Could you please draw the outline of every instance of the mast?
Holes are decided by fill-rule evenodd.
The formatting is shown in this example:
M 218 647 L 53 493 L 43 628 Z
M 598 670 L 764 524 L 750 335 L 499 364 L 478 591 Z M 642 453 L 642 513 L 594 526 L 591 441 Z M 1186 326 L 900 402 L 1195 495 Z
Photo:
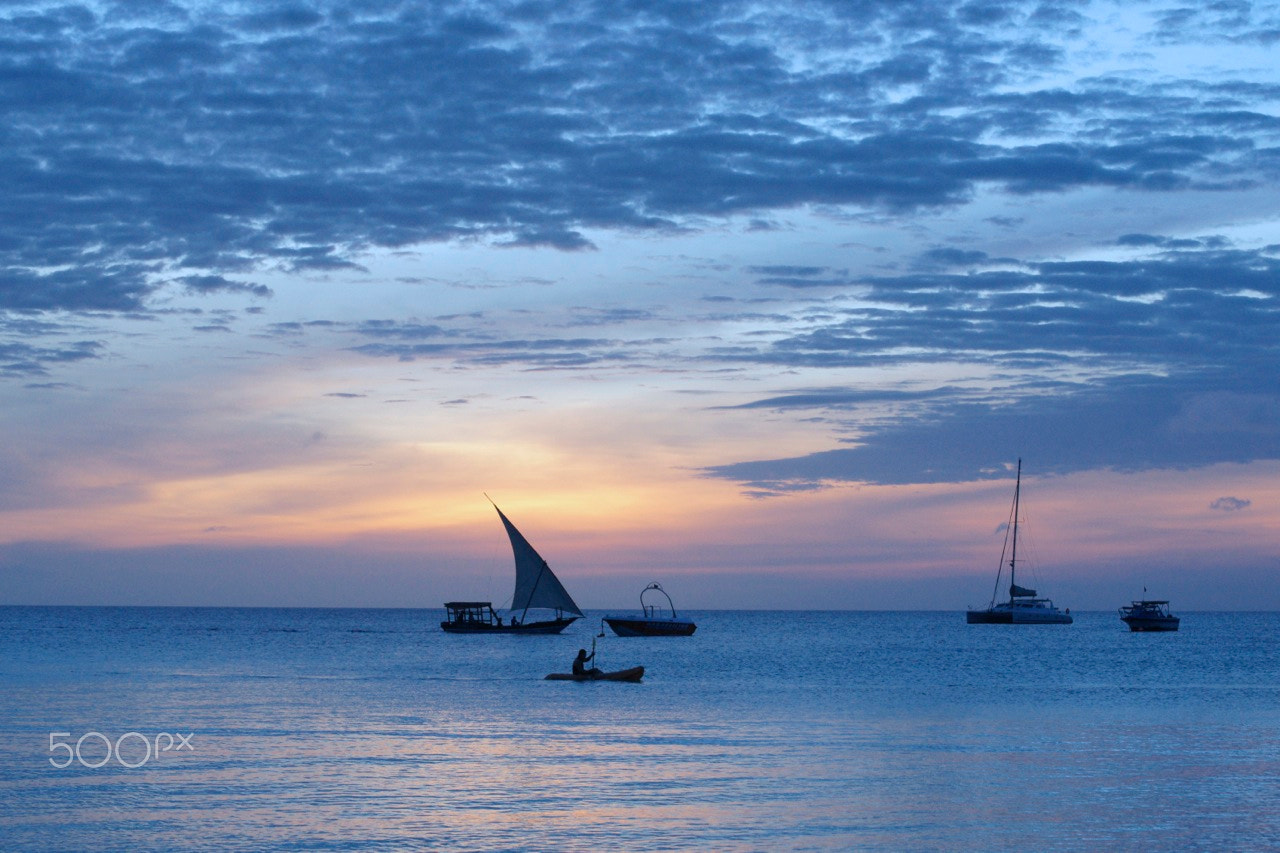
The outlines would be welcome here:
M 526 620 L 529 606 L 545 571 L 548 567 L 547 562 L 543 560 L 538 574 L 526 600 L 521 619 L 522 625 Z M 516 605 L 513 599 L 513 608 Z M 557 609 L 557 617 L 560 613 Z
M 1011 579 L 1010 596 L 1011 602 L 1017 589 L 1015 572 L 1019 507 L 1021 458 L 1017 463 L 1017 471 L 1013 509 L 1013 519 L 1012 546 L 1010 562 Z

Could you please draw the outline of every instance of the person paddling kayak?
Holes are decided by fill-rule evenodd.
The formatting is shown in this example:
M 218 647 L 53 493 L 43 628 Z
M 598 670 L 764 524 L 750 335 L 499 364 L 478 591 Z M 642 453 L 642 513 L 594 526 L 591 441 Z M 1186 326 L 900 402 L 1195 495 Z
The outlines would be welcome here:
M 576 676 L 594 676 L 602 674 L 598 668 L 593 667 L 589 669 L 585 665 L 594 659 L 594 651 L 589 656 L 585 649 L 579 649 L 577 655 L 572 664 L 572 673 Z

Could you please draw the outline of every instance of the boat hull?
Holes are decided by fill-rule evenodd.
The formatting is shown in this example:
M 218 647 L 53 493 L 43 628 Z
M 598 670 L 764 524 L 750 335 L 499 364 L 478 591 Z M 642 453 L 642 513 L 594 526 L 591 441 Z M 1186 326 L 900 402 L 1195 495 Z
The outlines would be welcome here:
M 967 624 L 1073 624 L 1073 618 L 1069 613 L 1064 613 L 1055 607 L 995 605 L 997 606 L 982 610 L 969 610 L 966 614 Z
M 688 620 L 676 619 L 655 619 L 612 617 L 605 617 L 603 621 L 620 637 L 684 636 L 691 636 L 696 630 L 696 624 Z
M 1120 608 L 1120 617 L 1129 627 L 1132 632 L 1163 632 L 1178 631 L 1180 618 L 1170 612 L 1168 600 L 1134 600 L 1130 605 Z
M 544 680 L 585 682 L 594 681 L 607 681 L 640 682 L 645 672 L 643 665 L 614 672 L 578 675 L 567 673 L 554 673 L 546 675 Z
M 966 618 L 967 624 L 1012 624 L 1012 614 L 1007 612 L 997 612 L 990 610 L 983 610 L 979 611 L 969 610 L 966 614 Z
M 506 624 L 500 625 L 471 622 L 442 622 L 441 627 L 445 632 L 463 634 L 558 634 L 579 617 L 568 617 L 559 619 L 515 625 Z
M 1170 617 L 1164 618 L 1154 617 L 1131 617 L 1123 619 L 1129 627 L 1131 632 L 1170 632 L 1179 630 L 1180 621 L 1179 617 Z

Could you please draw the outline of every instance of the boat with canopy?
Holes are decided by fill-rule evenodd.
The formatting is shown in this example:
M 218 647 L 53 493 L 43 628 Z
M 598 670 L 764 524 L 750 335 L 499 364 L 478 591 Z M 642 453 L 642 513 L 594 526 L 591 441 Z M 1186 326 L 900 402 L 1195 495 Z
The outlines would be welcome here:
M 659 583 L 654 582 L 645 587 L 641 593 L 642 617 L 606 615 L 603 620 L 618 636 L 625 637 L 650 636 L 691 636 L 696 630 L 696 624 L 690 619 L 681 617 L 676 613 L 672 600 Z M 658 604 L 647 603 L 645 597 L 646 593 L 659 593 L 666 598 L 669 616 L 661 611 Z
M 1019 459 L 1010 521 L 1006 528 L 1006 537 L 997 574 L 996 584 L 991 603 L 987 608 L 979 610 L 969 609 L 966 614 L 967 624 L 1071 624 L 1073 620 L 1068 609 L 1064 612 L 1058 609 L 1050 599 L 1037 597 L 1037 590 L 1016 584 L 1018 530 L 1019 524 L 1021 459 Z M 1006 554 L 1010 571 L 1009 600 L 997 603 L 995 598 L 998 593 Z
M 1172 614 L 1169 607 L 1170 602 L 1166 600 L 1154 600 L 1144 599 L 1132 601 L 1130 605 L 1120 607 L 1120 617 L 1129 627 L 1131 632 L 1163 632 L 1178 631 L 1180 624 L 1180 618 Z
M 512 601 L 506 620 L 486 601 L 449 602 L 445 604 L 448 616 L 441 626 L 444 631 L 454 633 L 504 633 L 549 634 L 559 633 L 583 614 L 561 582 L 545 560 L 497 506 L 493 504 L 507 532 L 513 552 L 516 577 Z M 529 621 L 529 610 L 554 611 L 554 617 Z

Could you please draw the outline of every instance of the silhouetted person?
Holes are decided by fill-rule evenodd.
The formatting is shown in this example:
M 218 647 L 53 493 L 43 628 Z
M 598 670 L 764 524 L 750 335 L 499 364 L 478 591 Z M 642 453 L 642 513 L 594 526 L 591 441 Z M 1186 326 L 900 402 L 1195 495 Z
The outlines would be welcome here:
M 578 676 L 593 676 L 601 674 L 600 670 L 594 667 L 587 669 L 586 664 L 594 659 L 594 652 L 589 656 L 585 649 L 579 649 L 577 656 L 573 662 L 572 669 L 573 675 Z

